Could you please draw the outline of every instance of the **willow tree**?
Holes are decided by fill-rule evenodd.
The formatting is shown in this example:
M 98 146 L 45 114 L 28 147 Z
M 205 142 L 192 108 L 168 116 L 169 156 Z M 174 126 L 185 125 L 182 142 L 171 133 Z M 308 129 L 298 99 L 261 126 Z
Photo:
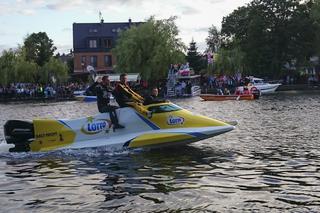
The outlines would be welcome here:
M 26 50 L 24 47 L 20 46 L 19 46 L 16 52 L 17 58 L 16 56 L 15 67 L 16 81 L 14 82 L 25 82 L 32 83 L 36 82 L 36 78 L 35 78 L 39 68 L 37 64 L 35 62 L 29 61 L 26 60 Z
M 116 46 L 112 51 L 116 57 L 117 62 L 116 69 L 117 72 L 140 73 L 143 79 L 150 80 L 156 80 L 165 78 L 170 64 L 177 63 L 183 63 L 185 60 L 185 56 L 183 52 L 186 48 L 178 36 L 179 31 L 175 23 L 176 16 L 168 19 L 160 20 L 155 20 L 154 17 L 150 17 L 146 22 L 122 32 L 121 33 Z
M 11 49 L 9 50 L 5 50 L 2 52 L 2 56 L 0 58 L 0 85 L 6 85 L 10 83 L 15 82 L 16 77 L 15 66 L 17 56 L 16 52 Z
M 48 62 L 44 64 L 39 73 L 41 83 L 53 83 L 60 82 L 58 83 L 66 82 L 66 81 L 68 77 L 68 66 L 65 64 L 60 60 L 53 57 L 51 57 Z
M 217 70 L 219 74 L 224 74 L 233 75 L 237 73 L 245 73 L 243 62 L 244 56 L 245 56 L 238 46 L 234 46 L 236 47 L 230 49 L 222 48 L 219 50 L 217 55 L 216 56 L 215 65 L 216 63 L 216 70 Z

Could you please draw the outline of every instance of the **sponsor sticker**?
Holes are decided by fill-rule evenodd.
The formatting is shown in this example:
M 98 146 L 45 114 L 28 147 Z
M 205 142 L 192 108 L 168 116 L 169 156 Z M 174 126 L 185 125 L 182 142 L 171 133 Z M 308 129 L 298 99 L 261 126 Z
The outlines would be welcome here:
M 97 134 L 103 131 L 109 132 L 108 131 L 111 125 L 111 121 L 106 119 L 95 119 L 91 117 L 89 117 L 86 123 L 82 126 L 81 131 L 82 133 L 90 135 Z
M 45 133 L 42 133 L 36 134 L 36 138 L 41 138 L 50 137 L 54 137 L 58 135 L 58 133 L 56 132 L 49 132 Z
M 184 121 L 184 118 L 183 117 L 175 116 L 169 116 L 167 120 L 167 124 L 170 125 L 183 125 Z

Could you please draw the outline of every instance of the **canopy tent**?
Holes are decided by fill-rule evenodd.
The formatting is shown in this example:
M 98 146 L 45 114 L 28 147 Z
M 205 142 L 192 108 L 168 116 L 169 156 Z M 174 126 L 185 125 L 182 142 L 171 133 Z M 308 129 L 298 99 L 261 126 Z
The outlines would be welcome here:
M 128 82 L 133 82 L 140 81 L 141 78 L 139 73 L 128 73 L 127 76 L 128 78 Z M 98 76 L 107 76 L 105 75 L 109 76 L 109 79 L 111 82 L 120 81 L 120 75 L 122 74 L 107 74 L 99 75 L 98 73 Z

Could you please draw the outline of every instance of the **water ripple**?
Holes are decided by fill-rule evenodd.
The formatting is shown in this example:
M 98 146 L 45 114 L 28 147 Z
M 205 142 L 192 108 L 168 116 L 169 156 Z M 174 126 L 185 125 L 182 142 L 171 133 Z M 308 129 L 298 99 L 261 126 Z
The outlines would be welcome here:
M 172 100 L 176 103 L 192 111 L 223 120 L 237 120 L 239 124 L 235 131 L 188 146 L 153 150 L 117 150 L 101 148 L 56 151 L 45 153 L 8 153 L 0 152 L 0 201 L 2 211 L 17 212 L 43 211 L 54 212 L 226 212 L 320 212 L 320 141 L 319 94 L 281 94 L 265 96 L 256 101 L 201 102 L 199 98 Z M 7 119 L 29 119 L 33 117 L 73 118 L 90 115 L 97 112 L 95 104 L 72 102 L 46 104 L 0 105 L 0 123 L 1 127 Z M 3 133 L 0 129 L 0 137 L 3 142 Z

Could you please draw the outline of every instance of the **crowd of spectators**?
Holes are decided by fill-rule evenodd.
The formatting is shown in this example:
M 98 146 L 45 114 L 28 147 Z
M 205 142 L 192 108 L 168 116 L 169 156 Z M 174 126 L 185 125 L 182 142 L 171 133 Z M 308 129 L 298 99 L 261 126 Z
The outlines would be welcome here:
M 202 76 L 201 79 L 200 85 L 202 86 L 202 90 L 207 93 L 208 90 L 213 90 L 213 93 L 221 93 L 221 91 L 225 91 L 226 89 L 232 93 L 236 92 L 235 91 L 235 88 L 239 86 L 243 86 L 249 83 L 247 78 L 243 78 L 239 73 L 238 75 L 230 76 L 225 75 L 217 76 Z
M 0 101 L 19 100 L 45 99 L 69 99 L 73 98 L 74 91 L 79 90 L 83 90 L 88 86 L 84 84 L 74 83 L 69 83 L 57 85 L 50 85 L 52 84 L 45 85 L 29 83 L 13 83 L 6 86 L 0 85 Z

